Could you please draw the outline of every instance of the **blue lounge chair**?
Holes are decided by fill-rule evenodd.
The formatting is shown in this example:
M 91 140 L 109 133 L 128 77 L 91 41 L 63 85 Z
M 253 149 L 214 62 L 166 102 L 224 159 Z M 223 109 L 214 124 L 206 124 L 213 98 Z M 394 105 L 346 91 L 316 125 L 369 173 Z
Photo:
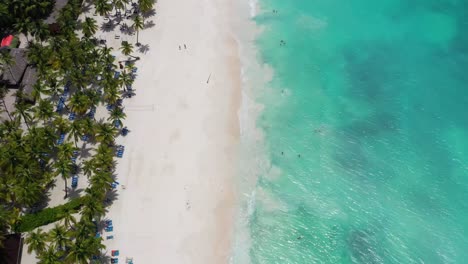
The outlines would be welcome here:
M 119 250 L 112 250 L 111 253 L 112 256 L 119 256 Z
M 107 232 L 112 232 L 113 230 L 113 226 L 108 226 L 110 227 L 106 227 L 105 230 Z
M 83 135 L 82 137 L 82 141 L 86 141 L 85 142 L 89 140 L 89 135 Z
M 96 232 L 96 233 L 95 237 L 98 238 L 102 237 L 101 236 L 101 233 L 100 232 Z
M 116 79 L 120 76 L 120 72 L 119 71 L 115 71 L 114 75 L 114 79 L 115 77 Z
M 117 263 L 118 263 L 118 258 L 111 258 L 111 262 L 112 264 Z
M 64 103 L 63 102 L 59 102 L 57 106 L 56 112 L 59 112 L 63 110 L 64 108 Z
M 75 120 L 76 115 L 75 114 L 74 112 L 71 112 L 69 116 L 69 120 L 71 121 Z
M 78 180 L 77 176 L 73 176 L 71 186 L 73 187 L 71 188 L 76 188 L 78 184 Z
M 109 240 L 114 238 L 114 236 L 112 235 L 108 235 L 110 236 L 106 236 L 106 240 Z
M 57 144 L 61 145 L 62 144 L 63 144 L 65 138 L 65 134 L 62 133 L 59 137 L 58 142 L 57 140 Z
M 121 133 L 124 137 L 125 136 L 128 134 L 129 130 L 125 127 L 123 129 L 122 127 Z

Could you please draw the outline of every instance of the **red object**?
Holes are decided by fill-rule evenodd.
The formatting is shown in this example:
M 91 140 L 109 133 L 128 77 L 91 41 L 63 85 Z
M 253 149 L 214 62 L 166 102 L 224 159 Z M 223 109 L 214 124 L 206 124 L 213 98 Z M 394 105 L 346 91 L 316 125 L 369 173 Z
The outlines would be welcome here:
M 12 36 L 14 35 L 10 35 L 2 39 L 1 44 L 1 46 L 0 47 L 9 46 L 11 43 L 14 37 Z

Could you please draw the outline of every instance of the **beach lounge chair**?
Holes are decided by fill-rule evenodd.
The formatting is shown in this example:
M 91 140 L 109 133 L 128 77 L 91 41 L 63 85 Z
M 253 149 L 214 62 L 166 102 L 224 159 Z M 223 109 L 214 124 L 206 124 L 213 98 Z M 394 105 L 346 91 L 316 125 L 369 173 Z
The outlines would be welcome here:
M 62 133 L 59 137 L 58 141 L 57 142 L 58 146 L 59 145 L 63 144 L 65 138 L 65 134 Z
M 71 184 L 72 188 L 76 188 L 78 183 L 78 176 L 74 175 L 72 178 L 72 182 Z
M 106 227 L 105 230 L 107 232 L 112 232 L 113 230 L 113 226 L 108 226 L 110 227 Z
M 125 127 L 123 129 L 122 127 L 121 133 L 124 137 L 125 136 L 128 134 L 129 130 Z
M 96 233 L 95 237 L 98 238 L 102 237 L 101 236 L 101 233 L 100 232 L 96 232 Z
M 111 263 L 118 263 L 118 258 L 111 258 Z
M 74 112 L 71 112 L 69 116 L 69 120 L 71 121 L 75 120 L 76 115 L 75 114 Z
M 114 238 L 114 236 L 112 235 L 108 235 L 110 236 L 106 236 L 106 240 L 110 240 Z
M 119 250 L 112 250 L 111 253 L 112 256 L 119 256 Z
M 89 135 L 83 135 L 82 137 L 82 141 L 86 141 L 85 142 L 89 140 Z
M 126 264 L 133 264 L 133 257 L 127 257 L 126 260 Z
M 105 223 L 106 228 L 108 226 L 112 226 L 113 225 L 112 220 L 106 220 Z

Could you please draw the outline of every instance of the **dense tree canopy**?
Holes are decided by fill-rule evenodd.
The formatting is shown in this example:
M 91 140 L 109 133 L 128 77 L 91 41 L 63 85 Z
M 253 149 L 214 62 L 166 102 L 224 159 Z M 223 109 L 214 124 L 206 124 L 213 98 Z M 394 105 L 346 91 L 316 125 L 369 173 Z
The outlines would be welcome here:
M 98 27 L 95 19 L 87 17 L 82 21 L 76 21 L 82 9 L 82 0 L 70 0 L 59 14 L 60 32 L 51 35 L 48 28 L 40 19 L 50 14 L 53 2 L 49 0 L 3 0 L 0 4 L 0 32 L 13 31 L 34 36 L 28 43 L 27 60 L 37 69 L 38 81 L 34 86 L 32 94 L 35 104 L 27 103 L 21 91 L 17 91 L 17 99 L 13 110 L 8 109 L 4 99 L 7 89 L 0 85 L 0 109 L 6 113 L 8 118 L 0 126 L 0 247 L 2 236 L 18 229 L 23 215 L 36 211 L 44 202 L 45 195 L 59 177 L 65 180 L 64 195 L 68 196 L 68 185 L 73 175 L 81 174 L 88 178 L 90 185 L 84 192 L 83 202 L 77 218 L 68 210 L 48 233 L 39 228 L 27 235 L 25 241 L 28 245 L 28 251 L 35 251 L 39 263 L 88 263 L 92 256 L 99 255 L 103 248 L 102 239 L 95 237 L 96 225 L 106 213 L 106 196 L 111 191 L 114 175 L 115 138 L 119 135 L 126 115 L 120 103 L 134 79 L 129 68 L 124 69 L 120 75 L 114 75 L 117 63 L 112 55 L 113 49 L 98 44 L 94 37 Z M 126 11 L 131 6 L 127 0 L 104 1 L 92 1 L 100 15 L 109 15 L 112 10 Z M 93 111 L 99 107 L 108 107 L 107 117 L 96 120 Z M 138 13 L 133 17 L 136 31 L 143 29 L 142 15 Z M 151 10 L 154 0 L 138 1 L 142 6 L 135 10 Z M 124 42 L 121 51 L 128 56 L 133 52 L 133 45 Z M 0 67 L 6 70 L 11 63 L 6 55 L 0 59 Z

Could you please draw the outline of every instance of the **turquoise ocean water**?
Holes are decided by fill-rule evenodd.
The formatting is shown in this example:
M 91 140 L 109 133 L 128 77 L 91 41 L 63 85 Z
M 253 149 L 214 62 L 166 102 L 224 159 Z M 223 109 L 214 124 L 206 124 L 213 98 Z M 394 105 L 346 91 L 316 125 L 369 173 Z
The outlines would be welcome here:
M 264 131 L 266 152 L 273 169 L 259 176 L 255 189 L 255 205 L 248 221 L 250 244 L 247 253 L 251 263 L 468 263 L 468 110 L 468 0 L 259 0 L 262 11 L 253 20 L 265 29 L 257 40 L 260 60 L 274 70 L 273 79 L 266 85 L 271 88 L 257 100 L 265 107 L 256 124 Z

